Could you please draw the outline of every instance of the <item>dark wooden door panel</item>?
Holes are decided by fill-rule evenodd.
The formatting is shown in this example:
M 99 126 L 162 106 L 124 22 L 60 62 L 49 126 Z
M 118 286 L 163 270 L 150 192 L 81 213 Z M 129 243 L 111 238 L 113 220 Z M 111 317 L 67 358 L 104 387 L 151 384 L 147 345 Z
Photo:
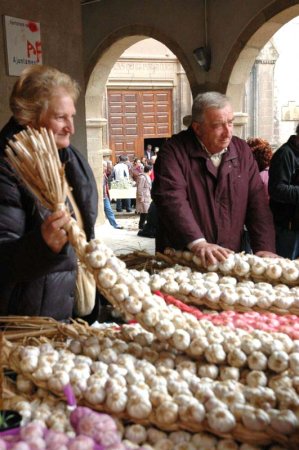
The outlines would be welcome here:
M 109 145 L 113 152 L 113 162 L 117 159 L 120 154 L 127 154 L 131 159 L 135 156 L 142 157 L 144 150 L 144 139 L 162 137 L 170 137 L 172 133 L 172 94 L 171 90 L 131 91 L 122 91 L 108 90 L 108 111 L 109 133 Z

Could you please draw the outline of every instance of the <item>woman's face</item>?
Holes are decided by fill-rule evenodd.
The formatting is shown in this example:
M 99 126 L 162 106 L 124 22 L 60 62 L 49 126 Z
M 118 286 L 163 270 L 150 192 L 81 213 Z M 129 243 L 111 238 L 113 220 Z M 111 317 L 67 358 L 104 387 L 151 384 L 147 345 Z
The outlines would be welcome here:
M 44 127 L 49 130 L 52 130 L 56 144 L 59 149 L 67 147 L 70 145 L 70 138 L 74 133 L 74 118 L 76 111 L 73 99 L 64 91 L 58 91 L 56 95 L 53 96 L 49 102 L 48 108 L 41 116 L 39 123 L 39 127 Z

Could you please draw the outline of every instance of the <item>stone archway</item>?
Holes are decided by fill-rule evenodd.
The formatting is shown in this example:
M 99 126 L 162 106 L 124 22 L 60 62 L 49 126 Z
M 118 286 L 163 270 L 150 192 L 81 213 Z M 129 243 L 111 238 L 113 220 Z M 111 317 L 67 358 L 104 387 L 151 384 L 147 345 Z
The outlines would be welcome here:
M 134 36 L 121 39 L 106 50 L 95 66 L 90 76 L 87 86 L 85 99 L 86 113 L 87 147 L 88 155 L 88 159 L 95 175 L 99 194 L 102 193 L 103 189 L 102 185 L 103 181 L 102 171 L 103 163 L 103 128 L 108 124 L 103 110 L 104 106 L 104 97 L 106 84 L 110 71 L 117 60 L 124 50 L 133 44 L 144 38 L 143 36 Z M 99 195 L 99 209 L 98 222 L 103 224 L 105 219 L 103 211 L 103 198 Z
M 235 111 L 241 111 L 236 113 L 235 128 L 236 134 L 240 134 L 243 126 L 247 120 L 247 114 L 242 112 L 243 104 L 243 100 L 245 85 L 252 67 L 256 58 L 264 46 L 279 29 L 293 18 L 299 15 L 299 5 L 295 5 L 288 8 L 276 15 L 272 17 L 261 25 L 259 29 L 250 37 L 240 53 L 231 71 L 227 88 L 226 93 L 230 98 Z M 245 31 L 243 36 L 239 37 L 241 42 L 244 40 L 244 36 L 249 32 Z M 227 66 L 229 65 L 229 59 L 228 57 Z M 228 69 L 225 67 L 223 71 L 224 72 Z M 254 21 L 258 20 L 256 17 Z
M 102 193 L 102 170 L 103 154 L 107 149 L 104 148 L 103 131 L 107 124 L 105 108 L 105 93 L 107 80 L 114 65 L 121 55 L 126 49 L 139 41 L 150 37 L 145 35 L 135 35 L 122 38 L 118 40 L 104 51 L 95 65 L 91 73 L 86 89 L 85 101 L 86 111 L 87 148 L 89 162 L 93 170 L 97 182 L 98 192 Z M 100 194 L 99 203 L 99 211 L 98 222 L 103 223 L 105 219 L 103 212 L 103 202 Z

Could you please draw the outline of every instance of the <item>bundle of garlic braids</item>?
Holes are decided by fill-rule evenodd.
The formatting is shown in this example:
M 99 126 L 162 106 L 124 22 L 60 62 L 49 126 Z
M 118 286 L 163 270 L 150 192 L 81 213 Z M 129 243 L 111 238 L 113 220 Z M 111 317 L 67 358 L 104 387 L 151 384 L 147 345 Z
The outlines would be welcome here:
M 58 210 L 68 210 L 66 203 L 67 191 L 68 187 L 65 175 L 64 165 L 60 162 L 58 151 L 52 131 L 41 128 L 40 132 L 29 127 L 16 135 L 9 141 L 5 151 L 8 160 L 11 166 L 29 191 L 35 196 L 42 206 L 54 212 Z M 79 259 L 82 260 L 85 252 L 86 238 L 84 231 L 80 228 L 75 219 L 71 217 L 69 222 L 65 226 L 65 230 L 68 234 L 69 241 L 74 248 Z

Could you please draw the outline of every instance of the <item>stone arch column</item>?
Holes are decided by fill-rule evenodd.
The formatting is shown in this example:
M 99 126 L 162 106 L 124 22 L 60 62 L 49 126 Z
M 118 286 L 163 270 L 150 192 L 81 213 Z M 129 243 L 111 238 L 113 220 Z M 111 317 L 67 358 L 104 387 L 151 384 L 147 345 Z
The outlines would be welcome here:
M 103 224 L 105 220 L 103 209 L 102 189 L 103 179 L 102 168 L 103 154 L 107 152 L 107 143 L 104 137 L 108 135 L 106 127 L 107 123 L 105 109 L 105 97 L 107 80 L 114 65 L 124 51 L 133 44 L 141 40 L 149 37 L 152 33 L 148 35 L 143 35 L 139 34 L 125 37 L 115 36 L 116 41 L 107 48 L 103 43 L 103 51 L 92 70 L 87 84 L 85 100 L 86 111 L 87 145 L 88 159 L 96 178 L 99 195 L 99 205 L 98 223 Z M 155 38 L 159 40 L 172 49 L 168 42 L 155 35 Z M 132 30 L 123 30 L 124 33 L 128 32 L 132 33 Z
M 104 137 L 107 134 L 105 129 L 107 125 L 107 120 L 104 111 L 105 106 L 104 102 L 106 83 L 110 72 L 114 64 L 125 49 L 144 37 L 138 36 L 124 38 L 113 45 L 104 53 L 95 66 L 91 74 L 87 85 L 85 98 L 86 114 L 87 142 L 88 159 L 96 178 L 97 186 L 99 194 L 99 205 L 98 223 L 103 224 L 105 220 L 103 209 L 103 200 L 102 196 L 103 188 L 103 175 L 102 170 L 103 154 L 106 144 Z
M 260 17 L 254 19 L 254 21 L 260 21 L 262 24 L 258 30 L 253 33 L 239 54 L 232 68 L 227 87 L 226 94 L 230 97 L 236 118 L 235 135 L 242 136 L 242 128 L 247 122 L 247 116 L 243 111 L 243 101 L 245 88 L 245 84 L 256 58 L 264 46 L 277 31 L 290 20 L 299 15 L 299 5 L 294 5 L 265 21 L 266 14 Z M 223 73 L 227 72 L 231 64 L 231 60 L 234 56 L 232 55 L 228 58 L 226 66 L 223 71 Z M 240 38 L 240 43 L 244 40 L 246 35 L 250 32 L 250 28 L 254 25 L 250 25 L 248 30 L 246 30 Z

